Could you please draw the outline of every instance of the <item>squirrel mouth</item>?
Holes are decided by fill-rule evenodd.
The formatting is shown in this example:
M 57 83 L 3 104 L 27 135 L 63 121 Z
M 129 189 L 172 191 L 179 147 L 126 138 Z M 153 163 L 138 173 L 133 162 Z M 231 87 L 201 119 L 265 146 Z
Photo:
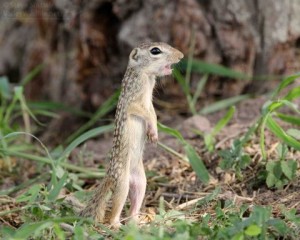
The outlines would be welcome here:
M 165 66 L 165 69 L 168 70 L 172 70 L 172 66 L 173 65 L 169 64 Z
M 165 65 L 163 69 L 163 75 L 168 75 L 172 74 L 172 69 L 173 71 L 172 66 L 171 64 L 167 64 L 169 65 Z

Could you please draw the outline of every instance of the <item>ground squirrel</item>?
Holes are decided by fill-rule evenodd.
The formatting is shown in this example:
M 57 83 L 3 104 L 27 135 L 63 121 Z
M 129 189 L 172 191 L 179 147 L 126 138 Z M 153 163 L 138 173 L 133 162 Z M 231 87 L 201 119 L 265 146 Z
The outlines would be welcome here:
M 128 66 L 124 77 L 122 81 L 122 88 L 117 107 L 115 118 L 115 127 L 113 141 L 113 147 L 110 154 L 110 160 L 106 176 L 96 190 L 94 195 L 88 203 L 86 207 L 81 213 L 82 216 L 92 216 L 96 221 L 103 222 L 106 211 L 106 203 L 111 193 L 112 207 L 109 219 L 109 223 L 116 227 L 120 225 L 120 216 L 128 195 L 130 200 L 131 205 L 128 216 L 137 221 L 139 212 L 144 198 L 146 187 L 146 178 L 142 159 L 145 142 L 147 138 L 152 142 L 156 143 L 158 139 L 157 126 L 157 117 L 152 102 L 152 94 L 155 82 L 157 76 L 171 75 L 172 71 L 171 65 L 180 61 L 183 57 L 182 53 L 165 43 L 155 42 L 153 43 L 144 43 L 133 49 L 130 54 Z

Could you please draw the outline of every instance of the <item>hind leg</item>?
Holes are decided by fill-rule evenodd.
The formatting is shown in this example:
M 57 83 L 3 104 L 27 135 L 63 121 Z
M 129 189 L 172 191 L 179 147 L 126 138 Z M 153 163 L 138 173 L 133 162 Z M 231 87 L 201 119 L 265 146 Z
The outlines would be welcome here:
M 138 215 L 144 199 L 146 188 L 146 178 L 143 163 L 141 159 L 136 166 L 132 167 L 131 171 L 130 172 L 130 183 L 129 196 L 131 204 L 129 215 L 134 221 L 138 221 Z
M 120 222 L 120 216 L 128 195 L 129 187 L 129 175 L 126 170 L 121 174 L 125 174 L 123 176 L 119 178 L 117 183 L 115 187 L 116 188 L 111 190 L 113 191 L 112 198 L 112 209 L 110 218 L 109 223 L 115 227 L 119 227 L 121 225 Z

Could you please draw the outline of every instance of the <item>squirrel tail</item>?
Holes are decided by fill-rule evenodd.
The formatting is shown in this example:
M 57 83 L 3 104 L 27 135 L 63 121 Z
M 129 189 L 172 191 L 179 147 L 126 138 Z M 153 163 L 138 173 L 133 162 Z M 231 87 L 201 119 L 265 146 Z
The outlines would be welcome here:
M 111 178 L 106 177 L 101 184 L 97 187 L 93 196 L 89 201 L 86 207 L 80 212 L 80 216 L 87 217 L 92 217 L 95 221 L 99 222 L 103 222 L 105 217 L 106 207 L 108 199 L 111 194 L 113 187 L 113 182 Z

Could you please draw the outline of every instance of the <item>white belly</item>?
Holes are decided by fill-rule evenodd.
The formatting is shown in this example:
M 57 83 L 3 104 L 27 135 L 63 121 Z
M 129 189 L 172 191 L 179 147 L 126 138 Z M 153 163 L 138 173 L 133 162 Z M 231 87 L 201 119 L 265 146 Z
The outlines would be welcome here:
M 130 116 L 130 120 L 128 122 L 129 127 L 128 130 L 129 136 L 130 134 L 129 141 L 130 150 L 129 153 L 129 157 L 131 168 L 130 166 L 131 169 L 138 164 L 139 161 L 142 161 L 143 154 L 145 142 L 146 140 L 146 124 L 144 120 L 139 117 L 135 116 Z

